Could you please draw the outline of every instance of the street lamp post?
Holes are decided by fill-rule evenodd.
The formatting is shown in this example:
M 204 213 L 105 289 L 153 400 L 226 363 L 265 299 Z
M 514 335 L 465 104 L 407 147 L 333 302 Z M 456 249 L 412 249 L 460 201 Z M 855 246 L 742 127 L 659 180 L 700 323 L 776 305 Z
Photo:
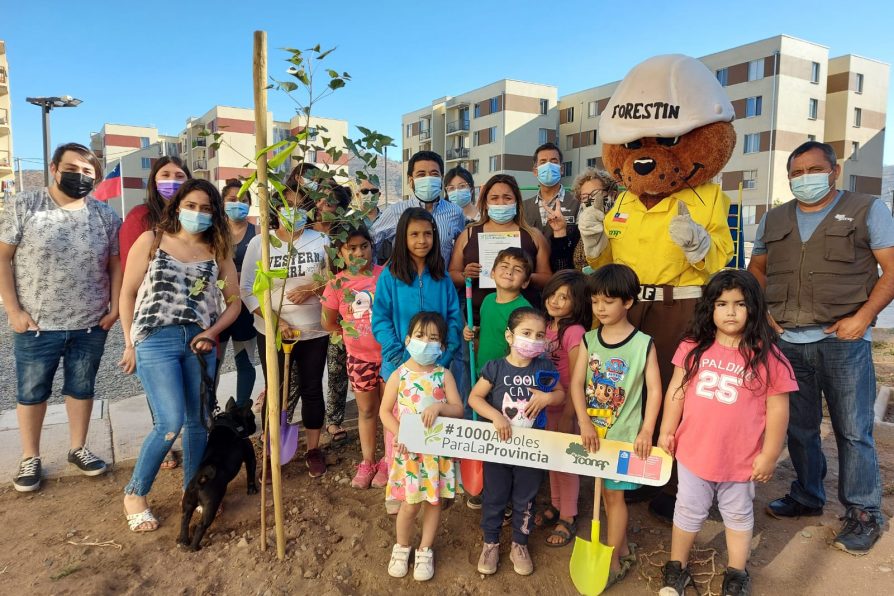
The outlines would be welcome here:
M 50 141 L 50 113 L 53 108 L 70 107 L 75 107 L 82 103 L 81 100 L 68 96 L 63 96 L 59 97 L 27 97 L 26 101 L 41 108 L 43 117 L 44 171 L 45 186 L 49 186 Z

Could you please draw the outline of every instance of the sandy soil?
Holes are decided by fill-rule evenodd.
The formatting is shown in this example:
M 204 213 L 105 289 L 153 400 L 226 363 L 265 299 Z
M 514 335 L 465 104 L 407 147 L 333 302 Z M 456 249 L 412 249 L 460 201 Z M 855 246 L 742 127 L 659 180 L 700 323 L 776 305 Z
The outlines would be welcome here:
M 288 552 L 284 561 L 276 561 L 272 539 L 265 553 L 259 549 L 259 496 L 246 496 L 244 474 L 231 483 L 223 515 L 214 523 L 200 553 L 185 552 L 175 545 L 179 522 L 180 471 L 161 471 L 150 500 L 163 525 L 158 532 L 137 535 L 127 531 L 121 504 L 122 489 L 132 469 L 123 466 L 103 477 L 48 480 L 40 493 L 21 496 L 7 483 L 0 490 L 0 525 L 4 533 L 0 555 L 0 578 L 4 592 L 118 594 L 167 593 L 190 594 L 416 594 L 421 588 L 410 576 L 400 581 L 387 576 L 386 569 L 394 534 L 393 519 L 384 513 L 382 491 L 355 491 L 348 484 L 360 447 L 354 441 L 327 452 L 332 465 L 323 479 L 309 479 L 301 461 L 284 467 L 285 521 Z M 836 502 L 829 504 L 823 517 L 784 521 L 772 520 L 762 512 L 767 502 L 785 493 L 793 473 L 786 459 L 771 484 L 758 487 L 754 548 L 750 565 L 756 594 L 894 594 L 894 539 L 887 533 L 868 556 L 856 558 L 828 547 L 842 511 Z M 575 594 L 567 569 L 572 547 L 550 548 L 544 545 L 545 532 L 539 529 L 531 538 L 531 552 L 537 570 L 532 577 L 516 576 L 508 559 L 509 530 L 505 531 L 502 562 L 497 575 L 485 578 L 474 569 L 481 544 L 477 513 L 459 501 L 444 513 L 436 544 L 436 576 L 425 588 L 447 596 L 469 594 Z M 639 544 L 640 562 L 628 578 L 609 592 L 621 595 L 657 593 L 659 567 L 666 561 L 671 529 L 651 518 L 643 504 L 631 505 L 630 540 Z M 697 578 L 718 592 L 725 559 L 721 521 L 715 510 L 702 533 Z M 889 517 L 894 513 L 894 432 L 887 432 L 879 441 L 885 487 L 884 510 Z M 582 536 L 588 537 L 593 482 L 584 480 L 581 501 Z M 835 495 L 836 469 L 834 441 L 826 440 L 829 461 L 828 494 Z

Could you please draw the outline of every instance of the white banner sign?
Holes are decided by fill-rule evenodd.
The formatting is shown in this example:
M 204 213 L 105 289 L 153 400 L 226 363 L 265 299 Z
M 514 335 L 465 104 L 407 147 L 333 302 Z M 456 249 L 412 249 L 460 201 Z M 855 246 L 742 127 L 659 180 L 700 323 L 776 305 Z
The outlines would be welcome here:
M 600 438 L 600 449 L 594 453 L 588 453 L 581 443 L 579 435 L 516 427 L 512 427 L 512 437 L 507 441 L 500 441 L 491 423 L 452 418 L 438 418 L 429 430 L 423 427 L 420 415 L 403 415 L 400 419 L 399 441 L 411 452 L 516 465 L 657 486 L 667 483 L 671 472 L 672 458 L 661 449 L 654 447 L 649 457 L 641 460 L 634 452 L 633 444 Z

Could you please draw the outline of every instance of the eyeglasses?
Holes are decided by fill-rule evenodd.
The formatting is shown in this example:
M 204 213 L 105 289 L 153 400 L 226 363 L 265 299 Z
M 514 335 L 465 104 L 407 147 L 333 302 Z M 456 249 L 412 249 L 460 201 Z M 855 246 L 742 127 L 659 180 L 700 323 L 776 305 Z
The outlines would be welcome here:
M 371 194 L 375 195 L 380 193 L 380 190 L 377 188 L 363 188 L 358 191 L 361 195 L 366 196 L 370 194 Z
M 462 183 L 458 185 L 449 185 L 445 187 L 446 192 L 451 192 L 455 190 L 470 190 L 472 186 Z

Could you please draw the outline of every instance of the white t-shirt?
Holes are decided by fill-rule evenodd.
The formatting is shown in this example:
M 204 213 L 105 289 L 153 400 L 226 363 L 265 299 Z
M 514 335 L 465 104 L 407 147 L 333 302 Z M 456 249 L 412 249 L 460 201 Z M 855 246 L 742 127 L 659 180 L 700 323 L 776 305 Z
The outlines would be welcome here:
M 299 238 L 293 240 L 291 261 L 289 258 L 289 243 L 283 242 L 280 247 L 270 246 L 270 270 L 283 270 L 288 262 L 289 267 L 286 280 L 273 278 L 271 285 L 272 302 L 271 307 L 274 313 L 279 311 L 282 304 L 281 317 L 292 327 L 301 331 L 300 341 L 329 335 L 321 326 L 322 311 L 319 296 L 313 295 L 301 304 L 292 304 L 283 292 L 283 283 L 287 294 L 293 288 L 309 284 L 321 284 L 313 278 L 315 274 L 322 274 L 327 266 L 327 256 L 325 248 L 329 243 L 329 237 L 312 229 L 305 229 Z M 242 301 L 251 312 L 261 306 L 258 298 L 251 292 L 258 272 L 257 264 L 261 258 L 261 235 L 256 235 L 249 243 L 245 253 L 240 284 Z M 259 333 L 265 333 L 264 319 L 254 314 L 254 326 Z

